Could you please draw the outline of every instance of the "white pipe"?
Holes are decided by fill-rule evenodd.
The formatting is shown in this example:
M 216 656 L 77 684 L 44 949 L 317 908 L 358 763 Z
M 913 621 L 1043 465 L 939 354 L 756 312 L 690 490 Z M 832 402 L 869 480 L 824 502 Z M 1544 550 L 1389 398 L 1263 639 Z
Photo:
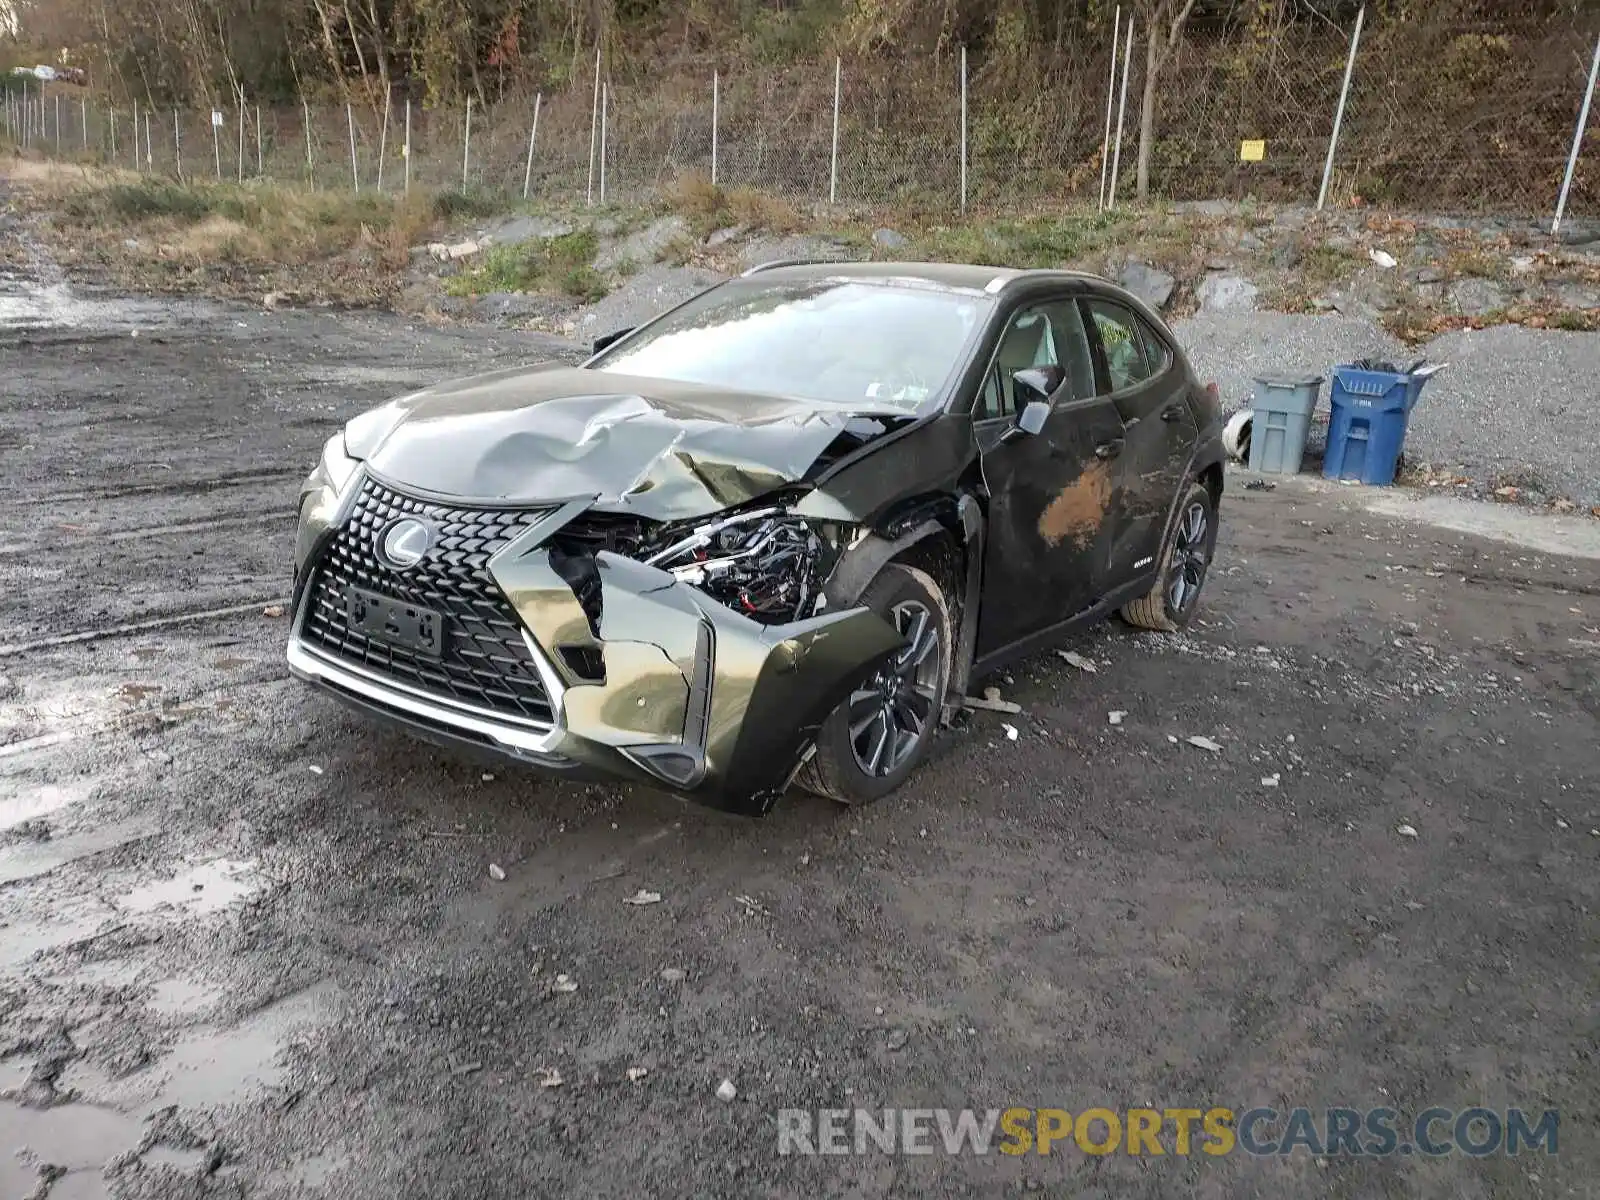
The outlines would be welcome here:
M 406 100 L 405 115 L 405 139 L 403 149 L 403 158 L 405 163 L 404 180 L 404 190 L 408 195 L 411 182 L 412 118 L 411 101 L 409 95 Z
M 1591 65 L 1585 97 L 1581 108 L 1577 127 L 1564 177 L 1552 226 L 1552 237 L 1558 233 L 1563 217 L 1575 168 L 1580 152 L 1596 87 L 1597 76 L 1600 72 L 1600 39 L 1597 39 L 1595 55 Z
M 308 174 L 308 185 L 311 190 L 315 191 L 314 159 L 311 120 L 308 101 L 302 97 L 306 146 L 306 158 Z
M 175 173 L 180 183 L 182 179 L 181 154 L 181 142 L 179 110 L 175 107 L 173 112 L 175 163 Z M 135 156 L 137 160 L 137 134 L 135 140 Z
M 1120 18 L 1121 8 L 1119 4 L 1115 12 L 1113 36 L 1102 146 L 1102 163 L 1098 204 L 1100 210 L 1104 211 L 1106 199 L 1106 187 L 1109 175 L 1112 119 L 1116 95 L 1117 69 L 1117 52 L 1120 47 Z
M 609 84 L 602 84 L 600 108 L 599 147 L 599 203 L 603 206 L 606 200 L 606 172 L 609 93 Z
M 1114 209 L 1120 169 L 1120 156 L 1126 109 L 1128 83 L 1131 70 L 1131 59 L 1135 30 L 1134 16 L 1131 12 L 1127 32 L 1127 38 L 1120 92 L 1112 172 L 1108 196 L 1107 209 Z
M 354 124 L 353 119 L 353 105 L 347 101 L 347 123 L 348 127 L 353 186 L 354 192 L 359 192 L 359 175 Z
M 968 67 L 967 48 L 964 43 L 961 48 L 960 61 L 960 212 L 965 213 L 967 207 L 968 185 Z
M 835 203 L 837 198 L 839 128 L 841 98 L 842 60 L 836 56 L 836 64 L 830 164 L 830 204 Z
M 711 146 L 711 184 L 716 187 L 718 180 L 719 120 L 720 82 L 718 70 L 714 70 L 713 79 L 712 131 Z
M 1345 70 L 1316 207 L 1319 211 L 1324 208 L 1331 181 L 1331 175 L 1353 73 L 1353 69 L 1364 21 L 1365 5 L 1359 11 L 1350 43 Z
M 542 99 L 542 92 L 536 94 L 536 99 L 528 147 L 524 184 L 522 195 L 524 202 L 529 198 L 531 179 L 531 174 Z
M 586 203 L 592 205 L 594 200 L 594 190 L 596 157 L 598 146 L 599 127 L 601 47 L 597 42 L 595 61 L 595 70 L 591 122 L 591 138 Z
M 462 193 L 466 193 L 468 189 L 472 108 L 472 96 L 468 94 L 466 101 L 462 178 Z
M 240 88 L 239 95 L 238 134 L 237 172 L 237 182 L 242 184 L 244 177 L 244 150 L 246 117 L 245 112 L 245 103 L 246 99 L 244 89 Z
M 211 116 L 211 125 L 213 136 L 216 179 L 220 181 L 222 177 L 220 162 L 220 112 L 212 109 Z
M 376 189 L 381 193 L 383 189 L 383 176 L 387 144 L 387 132 L 390 121 L 391 101 L 391 92 L 386 87 L 385 105 L 382 121 L 380 136 L 380 144 L 376 177 Z

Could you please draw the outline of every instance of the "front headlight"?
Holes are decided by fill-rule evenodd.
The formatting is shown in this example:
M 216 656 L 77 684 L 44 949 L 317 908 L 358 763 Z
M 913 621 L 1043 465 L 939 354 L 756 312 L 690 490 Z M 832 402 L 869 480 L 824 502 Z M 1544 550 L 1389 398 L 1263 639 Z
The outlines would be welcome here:
M 346 452 L 344 435 L 341 431 L 330 438 L 324 447 L 318 469 L 322 484 L 338 495 L 342 494 L 361 463 Z

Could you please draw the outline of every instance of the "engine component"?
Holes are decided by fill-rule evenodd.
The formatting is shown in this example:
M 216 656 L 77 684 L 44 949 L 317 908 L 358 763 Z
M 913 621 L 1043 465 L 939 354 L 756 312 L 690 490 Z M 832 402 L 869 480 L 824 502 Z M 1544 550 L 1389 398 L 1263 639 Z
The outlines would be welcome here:
M 784 623 L 808 615 L 818 591 L 818 574 L 824 544 L 809 524 L 780 507 L 769 507 L 722 517 L 681 532 L 666 547 L 646 553 L 645 563 L 671 572 L 679 581 L 697 587 L 720 602 L 763 623 Z

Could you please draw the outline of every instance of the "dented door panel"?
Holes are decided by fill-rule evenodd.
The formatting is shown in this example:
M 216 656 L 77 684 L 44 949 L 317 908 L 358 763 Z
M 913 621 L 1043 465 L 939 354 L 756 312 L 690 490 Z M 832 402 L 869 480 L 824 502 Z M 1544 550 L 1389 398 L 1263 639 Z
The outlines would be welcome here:
M 1120 464 L 1123 424 L 1111 402 L 1098 399 L 1057 406 L 1040 435 L 1000 442 L 1007 422 L 986 422 L 980 433 L 984 477 L 991 495 L 985 585 L 987 600 L 981 610 L 977 652 L 980 657 L 1065 621 L 1090 606 L 1099 594 L 1122 503 Z

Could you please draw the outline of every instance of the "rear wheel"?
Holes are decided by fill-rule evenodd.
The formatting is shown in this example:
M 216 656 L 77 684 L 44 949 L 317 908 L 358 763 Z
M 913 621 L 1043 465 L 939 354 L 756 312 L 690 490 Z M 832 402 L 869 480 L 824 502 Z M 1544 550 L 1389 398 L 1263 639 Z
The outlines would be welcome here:
M 849 805 L 866 804 L 896 789 L 924 757 L 939 725 L 944 695 L 948 682 L 953 641 L 949 610 L 937 584 L 927 573 L 904 564 L 889 564 L 869 585 L 858 602 L 891 622 L 905 639 L 902 649 L 871 677 L 861 683 L 825 721 L 818 734 L 815 754 L 798 775 L 798 782 L 809 790 Z
M 1194 616 L 1214 551 L 1217 529 L 1216 511 L 1209 489 L 1195 482 L 1187 490 L 1178 509 L 1177 525 L 1164 557 L 1161 571 L 1151 592 L 1121 609 L 1124 620 L 1138 628 L 1169 632 L 1184 628 Z

